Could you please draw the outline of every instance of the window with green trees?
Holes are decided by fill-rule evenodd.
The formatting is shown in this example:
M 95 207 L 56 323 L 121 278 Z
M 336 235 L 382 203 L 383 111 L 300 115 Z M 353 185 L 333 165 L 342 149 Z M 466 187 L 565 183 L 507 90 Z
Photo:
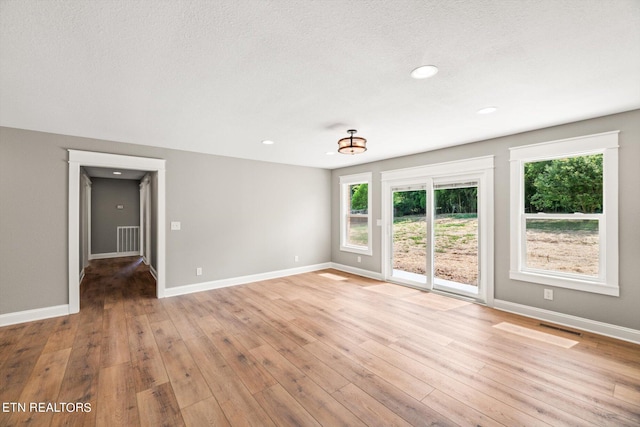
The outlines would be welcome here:
M 617 131 L 608 133 L 519 147 L 511 149 L 512 203 L 512 245 L 511 278 L 618 296 L 617 209 L 618 192 L 617 173 L 618 158 L 617 147 Z
M 601 213 L 603 206 L 603 154 L 582 156 L 526 163 L 524 171 L 525 201 L 525 212 L 568 213 Z
M 344 176 L 340 178 L 341 186 L 341 250 L 366 254 L 371 255 L 371 225 L 369 208 L 371 201 L 370 187 L 371 179 L 370 173 L 356 175 Z

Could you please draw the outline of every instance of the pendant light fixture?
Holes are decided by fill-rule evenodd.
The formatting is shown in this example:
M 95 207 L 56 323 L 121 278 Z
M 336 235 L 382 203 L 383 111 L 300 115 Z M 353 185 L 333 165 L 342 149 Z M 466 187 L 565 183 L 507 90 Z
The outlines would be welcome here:
M 357 154 L 365 152 L 367 150 L 366 145 L 367 139 L 360 137 L 354 137 L 354 134 L 358 132 L 352 128 L 346 132 L 351 136 L 343 138 L 338 141 L 338 152 L 345 154 Z

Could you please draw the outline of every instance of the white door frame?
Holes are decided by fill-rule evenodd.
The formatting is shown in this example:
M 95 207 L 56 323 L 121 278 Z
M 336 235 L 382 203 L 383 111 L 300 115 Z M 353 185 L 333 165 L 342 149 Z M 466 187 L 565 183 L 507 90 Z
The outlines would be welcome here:
M 472 175 L 478 182 L 479 190 L 479 198 L 478 215 L 482 220 L 479 229 L 481 240 L 479 249 L 480 253 L 480 272 L 479 283 L 482 295 L 478 295 L 478 301 L 493 307 L 494 293 L 494 257 L 493 253 L 494 207 L 493 194 L 494 156 L 483 157 L 381 172 L 382 191 L 381 200 L 382 222 L 383 220 L 381 270 L 386 281 L 401 282 L 393 277 L 393 271 L 390 261 L 391 257 L 392 227 L 393 207 L 391 201 L 392 189 L 397 186 L 401 186 L 418 182 L 425 183 L 427 188 L 427 231 L 429 236 L 433 236 L 431 228 L 433 184 L 434 180 L 444 180 L 451 178 Z M 437 292 L 433 287 L 432 260 L 427 259 L 427 282 L 426 289 Z M 413 283 L 409 285 L 426 288 Z
M 384 226 L 382 234 L 382 272 L 385 280 L 429 290 L 431 288 L 429 284 L 429 272 L 431 268 L 429 256 L 427 256 L 425 265 L 426 271 L 425 275 L 427 282 L 421 283 L 408 280 L 394 276 L 392 243 L 393 239 L 393 228 L 394 208 L 392 198 L 395 191 L 400 187 L 422 186 L 427 194 L 426 212 L 425 215 L 426 223 L 425 236 L 431 236 L 431 221 L 428 213 L 430 208 L 430 199 L 431 179 L 425 176 L 419 176 L 415 177 L 401 177 L 391 180 L 383 178 L 382 187 L 382 219 Z
M 148 265 L 151 259 L 150 242 L 150 178 L 149 174 L 146 174 L 141 181 L 139 186 L 140 190 L 140 227 L 139 242 L 140 254 L 143 258 L 144 263 Z
M 80 189 L 80 166 L 87 166 L 139 170 L 157 172 L 158 181 L 157 196 L 157 253 L 156 257 L 157 265 L 157 282 L 156 289 L 158 298 L 163 298 L 165 294 L 165 246 L 166 242 L 165 227 L 165 190 L 166 185 L 165 178 L 165 159 L 159 159 L 74 150 L 69 149 L 69 170 L 68 229 L 69 239 L 68 243 L 69 251 L 68 255 L 69 307 L 69 314 L 78 313 L 80 309 L 79 274 L 79 235 L 80 219 L 79 215 Z

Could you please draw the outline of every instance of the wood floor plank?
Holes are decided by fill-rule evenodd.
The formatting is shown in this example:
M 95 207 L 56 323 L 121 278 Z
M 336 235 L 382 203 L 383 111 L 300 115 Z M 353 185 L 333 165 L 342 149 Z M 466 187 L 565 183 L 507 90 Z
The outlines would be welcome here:
M 506 425 L 560 425 L 559 418 L 552 414 L 548 416 L 550 423 L 537 419 L 540 407 L 549 412 L 553 412 L 544 403 L 529 399 L 519 400 L 513 397 L 513 389 L 498 385 L 492 388 L 480 380 L 474 380 L 474 373 L 463 368 L 451 367 L 439 371 L 437 365 L 429 366 L 418 363 L 414 360 L 378 343 L 371 341 L 361 345 L 404 370 L 419 378 L 423 378 L 438 389 L 461 401 L 465 404 L 485 414 Z
M 135 388 L 134 372 L 130 362 L 103 368 L 100 371 L 98 387 L 98 396 L 96 408 L 96 425 L 108 427 L 111 426 L 140 426 L 140 421 L 138 412 Z
M 410 427 L 410 424 L 359 388 L 350 382 L 349 384 L 331 394 L 335 399 L 346 407 L 358 417 L 367 425 L 378 425 L 404 427 Z
M 380 293 L 388 296 L 401 297 L 406 297 L 420 294 L 420 291 L 407 287 L 391 284 L 383 283 L 385 284 L 378 284 L 369 286 L 365 288 L 366 290 Z
M 211 392 L 198 367 L 182 340 L 174 343 L 170 350 L 161 352 L 162 358 L 173 389 L 174 394 L 180 408 L 186 407 L 212 396 Z
M 51 352 L 72 347 L 79 324 L 79 318 L 76 316 L 63 316 L 57 326 L 55 331 L 50 336 L 42 352 Z
M 327 392 L 332 393 L 348 384 L 348 380 L 333 369 L 329 365 L 325 364 L 304 348 L 297 348 L 291 351 L 281 352 L 283 356 L 299 369 L 307 376 Z
M 26 384 L 17 402 L 23 402 L 28 404 L 35 403 L 53 403 L 58 402 L 58 396 L 64 374 L 71 350 L 71 348 L 65 349 L 47 353 L 42 353 L 38 359 Z M 53 416 L 53 411 L 33 412 L 29 410 L 24 412 L 14 412 L 12 413 L 7 425 L 18 425 L 22 424 L 43 425 L 49 425 Z
M 640 387 L 637 386 L 633 387 L 622 384 L 616 384 L 614 390 L 614 397 L 629 403 L 640 406 Z
M 340 338 L 334 334 L 330 337 L 325 337 L 324 342 L 334 347 L 373 373 L 383 378 L 390 383 L 403 390 L 408 394 L 418 400 L 420 400 L 433 390 L 432 386 L 416 377 L 411 375 L 372 353 L 362 349 L 360 346 Z
M 203 333 L 203 335 L 211 336 L 216 334 L 224 329 L 221 323 L 212 315 L 205 315 L 207 316 L 200 317 L 195 320 L 200 329 Z
M 96 401 L 89 401 L 85 400 L 83 401 L 73 401 L 72 403 L 81 405 L 82 410 L 78 409 L 80 407 L 76 406 L 73 412 L 69 411 L 54 413 L 50 425 L 52 427 L 79 427 L 92 426 L 96 425 Z M 60 399 L 61 401 L 68 402 L 72 401 Z
M 552 334 L 545 333 L 528 328 L 527 328 L 507 322 L 501 322 L 492 326 L 507 332 L 517 334 L 526 338 L 532 339 L 545 342 L 565 348 L 570 348 L 579 343 L 577 341 L 556 336 Z
M 322 426 L 278 383 L 255 394 L 257 400 L 269 415 L 274 422 L 280 427 Z
M 127 329 L 127 321 L 123 305 L 113 304 L 110 309 L 105 309 L 103 315 L 103 337 L 101 362 L 103 367 L 121 364 L 130 361 L 129 337 Z
M 136 391 L 142 391 L 147 389 L 169 381 L 169 379 L 152 331 L 146 315 L 141 315 L 127 318 L 127 325 L 129 341 L 129 347 L 131 355 L 131 362 L 133 369 L 136 386 Z
M 402 337 L 395 342 L 389 344 L 389 347 L 399 352 L 424 363 L 436 363 L 443 360 L 453 363 L 477 372 L 486 365 L 484 361 L 463 352 L 455 351 L 446 346 L 444 346 L 418 338 L 409 337 Z
M 176 328 L 180 334 L 182 339 L 186 341 L 204 335 L 202 331 L 198 326 L 195 321 L 188 316 L 187 312 L 179 299 L 171 298 L 163 299 L 163 306 Z
M 421 401 L 431 408 L 436 411 L 447 414 L 447 416 L 459 425 L 471 425 L 487 427 L 498 427 L 502 426 L 509 427 L 490 418 L 481 412 L 470 407 L 460 401 L 455 399 L 441 391 L 436 389 Z
M 44 347 L 44 343 L 35 343 L 30 345 L 21 341 L 18 350 L 14 353 L 14 357 L 9 358 L 2 367 L 2 386 L 0 389 L 0 401 L 5 402 L 17 402 L 22 391 L 26 384 L 31 373 L 37 362 Z
M 5 363 L 17 350 L 22 337 L 25 331 L 31 324 L 26 323 L 13 325 L 0 328 L 0 370 Z
M 210 338 L 210 339 L 226 360 L 229 365 L 241 379 L 249 391 L 254 394 L 277 383 L 270 374 L 257 362 L 252 354 L 231 334 L 219 333 Z
M 436 425 L 443 426 L 456 425 L 453 421 L 433 410 L 421 402 L 413 398 L 398 388 L 388 383 L 382 378 L 372 373 L 356 362 L 346 357 L 338 350 L 321 342 L 317 341 L 306 346 L 305 347 L 322 361 L 331 366 L 342 375 L 386 407 L 414 426 L 431 426 Z
M 182 342 L 182 338 L 171 320 L 165 320 L 158 322 L 149 322 L 158 348 L 162 352 L 166 352 L 170 351 L 175 343 Z
M 544 387 L 540 384 L 530 381 L 511 372 L 504 371 L 491 366 L 487 366 L 479 373 L 497 382 L 518 390 L 522 393 L 547 402 L 551 405 L 565 412 L 574 416 L 575 423 L 590 423 L 593 425 L 604 425 L 611 423 L 620 426 L 630 426 L 638 422 L 623 416 L 624 414 L 602 408 L 598 408 L 592 403 L 575 399 L 570 395 L 559 392 L 551 388 Z
M 214 397 L 210 397 L 181 410 L 184 422 L 187 427 L 201 427 L 205 426 L 226 427 L 231 427 L 227 419 L 215 398 Z
M 403 300 L 424 306 L 439 311 L 446 311 L 472 304 L 469 302 L 432 293 L 425 292 L 421 292 L 418 294 L 413 294 L 403 297 Z
M 268 415 L 251 394 L 232 368 L 228 366 L 226 360 L 208 337 L 201 337 L 185 342 L 193 358 L 198 365 L 209 387 L 231 425 L 270 426 L 275 426 Z
M 137 403 L 140 421 L 140 426 L 157 427 L 161 426 L 172 427 L 179 427 L 185 425 L 177 402 L 170 384 L 164 383 L 137 393 Z
M 365 424 L 346 408 L 338 402 L 329 394 L 307 377 L 284 357 L 269 345 L 265 345 L 251 350 L 251 352 L 287 392 L 311 414 L 320 424 L 330 426 L 364 426 Z
M 72 348 L 59 395 L 59 400 L 67 402 L 95 402 L 97 396 L 98 380 L 100 365 L 102 335 L 101 330 L 102 323 L 95 323 L 93 324 L 81 325 L 78 329 Z

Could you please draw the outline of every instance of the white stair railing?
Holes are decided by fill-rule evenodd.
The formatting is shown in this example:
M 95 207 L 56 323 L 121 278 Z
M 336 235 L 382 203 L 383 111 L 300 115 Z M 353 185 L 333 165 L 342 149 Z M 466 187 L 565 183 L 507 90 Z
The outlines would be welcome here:
M 132 252 L 137 253 L 139 252 L 139 226 L 117 226 L 117 253 L 130 253 Z

